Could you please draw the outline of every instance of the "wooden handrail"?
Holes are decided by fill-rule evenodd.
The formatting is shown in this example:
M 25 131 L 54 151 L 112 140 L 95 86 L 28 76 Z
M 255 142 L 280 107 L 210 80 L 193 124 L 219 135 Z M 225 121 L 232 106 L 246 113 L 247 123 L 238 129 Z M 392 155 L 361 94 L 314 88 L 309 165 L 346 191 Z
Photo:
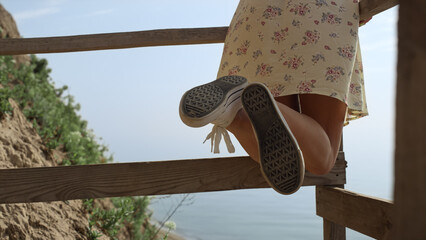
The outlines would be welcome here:
M 316 189 L 317 215 L 318 215 L 331 222 L 347 227 L 376 239 L 388 239 L 392 225 L 393 203 L 390 201 L 355 193 L 347 190 L 335 187 L 330 187 L 318 186 Z
M 169 29 L 116 33 L 68 36 L 62 37 L 57 37 L 10 39 L 4 39 L 0 40 L 0 55 L 14 55 L 23 54 L 46 53 L 74 52 L 83 51 L 117 49 L 143 47 L 158 46 L 197 44 L 220 43 L 224 42 L 228 27 L 217 27 L 213 28 L 198 28 L 176 29 Z
M 248 157 L 235 157 L 231 158 L 220 158 L 150 162 L 126 163 L 91 165 L 32 168 L 6 169 L 0 169 L 0 203 L 16 203 L 53 201 L 92 198 L 128 196 L 174 194 L 257 188 L 268 188 L 267 184 L 259 171 L 259 165 Z M 345 157 L 341 153 L 334 168 L 329 174 L 322 176 L 315 176 L 307 173 L 305 178 L 304 185 L 315 185 L 344 184 L 346 180 L 345 175 L 346 162 L 341 158 Z
M 228 27 L 216 27 L 212 28 L 199 28 L 177 29 L 170 29 L 130 32 L 101 34 L 83 35 L 60 37 L 30 38 L 14 39 L 0 39 L 0 55 L 13 55 L 43 53 L 54 53 L 84 51 L 131 48 L 139 47 L 160 46 L 176 45 L 197 44 L 220 43 L 224 42 Z M 360 9 L 360 19 L 367 19 L 398 4 L 398 0 L 362 0 L 359 5 Z
M 362 0 L 359 5 L 360 18 L 361 20 L 365 20 L 370 18 L 374 16 L 399 4 L 399 0 Z

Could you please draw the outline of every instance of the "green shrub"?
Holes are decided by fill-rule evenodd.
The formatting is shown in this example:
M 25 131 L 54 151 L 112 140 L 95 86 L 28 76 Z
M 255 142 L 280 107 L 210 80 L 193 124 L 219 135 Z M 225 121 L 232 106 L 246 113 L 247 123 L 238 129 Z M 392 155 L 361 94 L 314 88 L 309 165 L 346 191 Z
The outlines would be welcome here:
M 131 239 L 136 240 L 150 240 L 155 238 L 154 236 L 157 232 L 156 228 L 150 224 L 150 221 L 152 213 L 148 211 L 149 197 L 121 197 L 117 198 L 110 198 L 115 208 L 109 209 L 105 209 L 97 205 L 93 199 L 84 200 L 85 209 L 90 213 L 89 222 L 89 231 L 94 233 L 93 226 L 101 227 L 106 234 L 114 239 L 120 230 L 125 226 L 131 227 L 130 228 Z
M 87 123 L 77 114 L 80 109 L 80 105 L 75 103 L 74 98 L 69 95 L 63 96 L 68 86 L 55 88 L 53 82 L 49 76 L 50 70 L 45 59 L 39 59 L 33 54 L 30 65 L 23 65 L 17 68 L 15 62 L 11 56 L 0 56 L 0 84 L 5 88 L 0 88 L 0 118 L 5 114 L 12 114 L 12 107 L 7 99 L 11 98 L 15 100 L 24 114 L 38 132 L 46 146 L 50 149 L 59 149 L 65 152 L 67 156 L 59 164 L 66 165 L 73 165 L 107 163 L 114 161 L 111 156 L 106 156 L 107 147 L 96 142 L 96 138 L 91 130 L 87 129 Z M 107 210 L 98 206 L 94 206 L 93 199 L 83 201 L 85 208 L 89 214 L 88 239 L 98 239 L 102 234 L 93 229 L 93 226 L 98 226 L 109 236 L 114 238 L 122 227 L 126 226 L 131 228 L 132 239 L 152 239 L 156 229 L 149 222 L 151 215 L 147 209 L 149 202 L 149 197 L 123 197 L 121 198 L 111 198 L 115 208 Z
M 112 157 L 105 156 L 108 149 L 106 146 L 97 143 L 94 134 L 87 127 L 87 122 L 80 117 L 77 113 L 80 109 L 80 105 L 75 103 L 73 97 L 69 95 L 62 96 L 67 87 L 55 88 L 53 82 L 49 76 L 50 70 L 45 59 L 39 59 L 33 55 L 29 65 L 23 65 L 16 69 L 12 56 L 0 56 L 0 84 L 6 87 L 1 90 L 0 105 L 0 109 L 3 114 L 11 114 L 11 107 L 7 100 L 10 96 L 18 103 L 24 114 L 33 125 L 38 132 L 46 146 L 51 149 L 59 148 L 67 154 L 61 165 L 74 165 L 104 163 L 112 162 Z
M 10 90 L 7 88 L 0 88 L 0 117 L 1 117 L 5 114 L 12 114 L 12 108 L 8 100 L 10 97 Z

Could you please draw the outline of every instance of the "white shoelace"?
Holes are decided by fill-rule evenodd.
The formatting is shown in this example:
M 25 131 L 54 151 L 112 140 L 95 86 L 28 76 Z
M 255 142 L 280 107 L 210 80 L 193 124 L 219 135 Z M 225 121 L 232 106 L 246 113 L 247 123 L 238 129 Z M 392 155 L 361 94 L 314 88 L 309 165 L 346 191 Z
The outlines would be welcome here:
M 223 134 L 224 140 L 225 142 L 229 153 L 234 153 L 235 149 L 232 143 L 229 135 L 227 130 L 224 128 L 220 126 L 216 125 L 214 125 L 211 132 L 208 134 L 204 142 L 202 143 L 205 143 L 209 138 L 211 141 L 211 151 L 215 153 L 219 153 L 219 145 Z

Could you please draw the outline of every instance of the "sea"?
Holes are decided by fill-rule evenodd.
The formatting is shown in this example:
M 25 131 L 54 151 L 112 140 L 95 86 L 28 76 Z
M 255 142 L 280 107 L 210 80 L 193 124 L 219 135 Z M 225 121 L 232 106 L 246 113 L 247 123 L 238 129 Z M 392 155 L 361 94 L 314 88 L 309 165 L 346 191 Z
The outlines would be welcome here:
M 316 215 L 315 196 L 315 187 L 303 187 L 297 192 L 291 196 L 281 195 L 270 189 L 260 189 L 199 193 L 187 195 L 159 196 L 152 199 L 151 209 L 154 211 L 153 218 L 158 221 L 164 221 L 175 210 L 170 219 L 176 223 L 177 227 L 175 232 L 189 240 L 258 240 L 269 239 L 312 240 L 323 239 L 323 231 L 322 218 Z M 392 199 L 392 182 L 391 175 L 384 174 L 374 185 L 370 179 L 364 175 L 348 179 L 353 180 L 354 184 L 346 184 L 346 189 L 351 190 L 355 188 L 355 192 L 368 193 L 373 196 L 388 199 Z M 348 240 L 354 240 L 373 239 L 347 228 L 346 233 Z

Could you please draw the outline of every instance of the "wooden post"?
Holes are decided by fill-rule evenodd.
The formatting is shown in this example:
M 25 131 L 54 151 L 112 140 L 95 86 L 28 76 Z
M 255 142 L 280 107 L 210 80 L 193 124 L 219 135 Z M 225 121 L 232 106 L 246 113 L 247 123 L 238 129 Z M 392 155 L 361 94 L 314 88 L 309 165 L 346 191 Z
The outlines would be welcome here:
M 341 225 L 328 220 L 325 218 L 323 218 L 323 239 L 326 240 L 345 240 L 346 238 L 346 229 L 345 227 Z M 338 185 L 335 187 L 344 188 L 344 185 Z M 320 186 L 316 186 L 316 190 L 318 193 L 318 187 Z M 317 203 L 317 208 L 318 206 L 318 201 Z
M 400 2 L 398 30 L 398 63 L 397 70 L 396 123 L 395 174 L 394 198 L 395 208 L 394 230 L 392 235 L 392 239 L 426 239 L 426 24 L 426 0 L 405 0 Z
M 336 223 L 330 221 L 324 218 L 323 219 L 323 236 L 324 240 L 345 240 L 346 238 L 346 228 L 343 226 Z M 342 134 L 339 150 L 343 156 L 342 158 L 344 159 L 343 144 L 343 136 Z M 343 183 L 342 185 L 336 185 L 336 187 L 344 188 L 344 187 Z M 315 187 L 318 188 L 318 187 L 319 186 Z M 318 207 L 318 202 L 317 205 Z
M 345 227 L 338 224 L 330 221 L 324 218 L 323 219 L 323 234 L 324 240 L 342 240 L 346 239 L 346 229 Z

